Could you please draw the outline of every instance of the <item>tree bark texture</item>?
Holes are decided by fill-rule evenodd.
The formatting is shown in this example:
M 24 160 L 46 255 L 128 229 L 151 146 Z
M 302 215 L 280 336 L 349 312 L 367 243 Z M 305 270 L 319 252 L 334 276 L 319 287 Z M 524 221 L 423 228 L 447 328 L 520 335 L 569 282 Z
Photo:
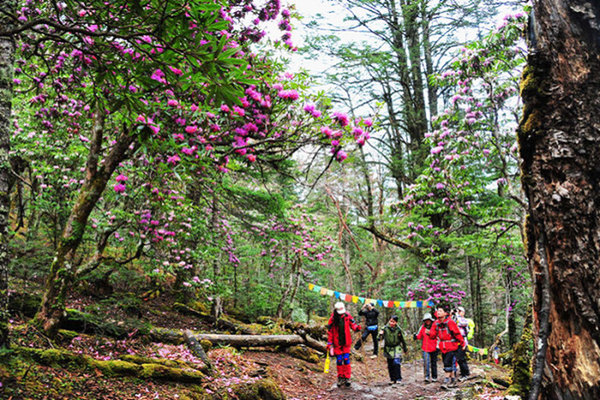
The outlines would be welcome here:
M 600 97 L 600 2 L 580 0 L 535 0 L 529 32 L 530 54 L 527 67 L 523 74 L 521 90 L 525 106 L 518 134 L 522 164 L 522 184 L 529 203 L 526 233 L 526 247 L 529 264 L 534 280 L 534 328 L 536 336 L 532 386 L 529 399 L 600 399 Z
M 10 198 L 9 194 L 11 169 L 9 159 L 11 115 L 11 109 L 13 94 L 12 86 L 13 82 L 13 70 L 15 46 L 14 37 L 0 37 L 0 348 L 8 346 L 8 266 L 9 262 L 8 247 L 8 237 Z M 16 1 L 0 1 L 0 8 L 3 12 L 0 16 L 0 24 L 8 29 L 12 28 L 12 20 L 3 13 L 12 15 L 16 9 Z

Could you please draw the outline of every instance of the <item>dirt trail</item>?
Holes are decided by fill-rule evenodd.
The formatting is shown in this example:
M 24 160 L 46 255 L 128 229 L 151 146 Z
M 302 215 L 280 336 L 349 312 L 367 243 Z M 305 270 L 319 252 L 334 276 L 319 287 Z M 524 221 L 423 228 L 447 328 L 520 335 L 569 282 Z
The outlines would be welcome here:
M 315 365 L 274 353 L 256 352 L 250 352 L 246 353 L 250 358 L 269 369 L 272 373 L 289 400 L 344 400 L 375 399 L 380 400 L 417 399 L 453 399 L 459 391 L 480 384 L 484 375 L 484 369 L 493 368 L 498 375 L 506 373 L 497 367 L 484 366 L 475 362 L 470 363 L 472 375 L 480 377 L 459 384 L 456 388 L 449 390 L 442 389 L 443 371 L 441 362 L 438 358 L 438 383 L 425 383 L 421 359 L 405 361 L 402 365 L 402 384 L 390 385 L 386 361 L 382 354 L 376 359 L 368 358 L 371 354 L 367 348 L 367 359 L 361 362 L 357 361 L 352 361 L 352 384 L 350 388 L 337 388 L 336 366 L 332 363 L 330 374 L 323 374 L 323 364 Z

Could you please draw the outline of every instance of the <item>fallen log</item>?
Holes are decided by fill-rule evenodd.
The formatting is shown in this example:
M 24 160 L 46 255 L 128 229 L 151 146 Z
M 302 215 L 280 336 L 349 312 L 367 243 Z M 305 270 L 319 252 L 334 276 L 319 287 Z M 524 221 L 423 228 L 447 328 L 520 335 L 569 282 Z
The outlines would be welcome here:
M 203 348 L 190 330 L 186 330 L 184 333 L 184 337 L 186 341 L 187 346 L 195 357 L 197 357 L 202 360 L 209 370 L 212 370 L 212 365 L 210 360 Z
M 235 347 L 258 347 L 281 346 L 290 346 L 302 344 L 306 344 L 306 341 L 300 335 L 234 335 L 212 334 L 195 334 L 194 336 L 198 341 L 207 340 L 216 345 L 229 345 Z
M 198 318 L 215 325 L 219 329 L 246 334 L 255 334 L 255 332 L 245 326 L 241 323 L 232 321 L 225 318 L 225 317 L 217 319 L 210 314 L 203 312 L 199 311 L 184 304 L 175 302 L 173 306 L 173 309 L 178 312 L 185 315 L 190 315 Z

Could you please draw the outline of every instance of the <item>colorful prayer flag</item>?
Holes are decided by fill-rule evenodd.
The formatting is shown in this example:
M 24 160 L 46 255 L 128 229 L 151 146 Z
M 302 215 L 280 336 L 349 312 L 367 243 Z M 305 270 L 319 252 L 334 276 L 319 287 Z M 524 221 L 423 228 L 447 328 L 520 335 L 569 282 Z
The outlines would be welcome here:
M 327 291 L 327 295 L 329 296 L 333 296 L 334 292 L 334 291 L 328 289 Z
M 395 307 L 399 308 L 400 306 L 400 302 L 399 301 L 395 301 L 394 303 Z
M 334 296 L 339 299 L 340 297 L 340 292 L 334 291 Z
M 418 308 L 422 308 L 423 306 L 423 302 L 421 301 L 417 301 L 417 306 Z
M 327 293 L 327 289 L 325 288 L 321 288 L 320 293 L 322 295 L 326 295 Z
M 389 308 L 393 308 L 394 306 L 394 302 L 392 301 L 388 301 L 387 307 Z
M 377 300 L 377 304 L 381 307 L 383 307 L 383 301 L 381 300 Z
M 313 290 L 315 285 L 311 283 L 308 284 L 308 289 L 312 291 Z
M 356 296 L 352 296 L 352 301 L 353 303 L 357 303 L 358 301 L 358 297 Z
M 316 285 L 314 285 L 313 290 L 313 291 L 318 292 L 320 292 L 321 287 Z

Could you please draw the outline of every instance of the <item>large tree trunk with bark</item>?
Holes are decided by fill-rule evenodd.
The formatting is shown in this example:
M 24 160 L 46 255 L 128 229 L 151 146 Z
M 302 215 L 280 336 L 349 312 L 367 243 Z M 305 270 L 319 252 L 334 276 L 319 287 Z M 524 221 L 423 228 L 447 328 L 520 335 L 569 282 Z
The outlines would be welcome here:
M 529 38 L 531 50 L 527 67 L 523 74 L 521 89 L 525 105 L 523 118 L 519 127 L 519 141 L 522 160 L 522 184 L 529 202 L 526 244 L 528 258 L 534 281 L 534 329 L 537 336 L 530 399 L 600 399 L 600 148 L 600 3 L 580 0 L 547 0 L 534 2 L 534 17 L 531 22 Z
M 8 250 L 8 232 L 10 200 L 9 194 L 11 170 L 9 160 L 9 154 L 11 114 L 13 69 L 15 46 L 14 38 L 9 37 L 0 37 L 0 348 L 8 346 L 8 265 L 9 261 Z M 6 15 L 13 15 L 16 9 L 16 1 L 0 1 L 0 8 L 2 12 L 0 16 L 0 25 L 9 30 L 12 26 L 12 19 Z

